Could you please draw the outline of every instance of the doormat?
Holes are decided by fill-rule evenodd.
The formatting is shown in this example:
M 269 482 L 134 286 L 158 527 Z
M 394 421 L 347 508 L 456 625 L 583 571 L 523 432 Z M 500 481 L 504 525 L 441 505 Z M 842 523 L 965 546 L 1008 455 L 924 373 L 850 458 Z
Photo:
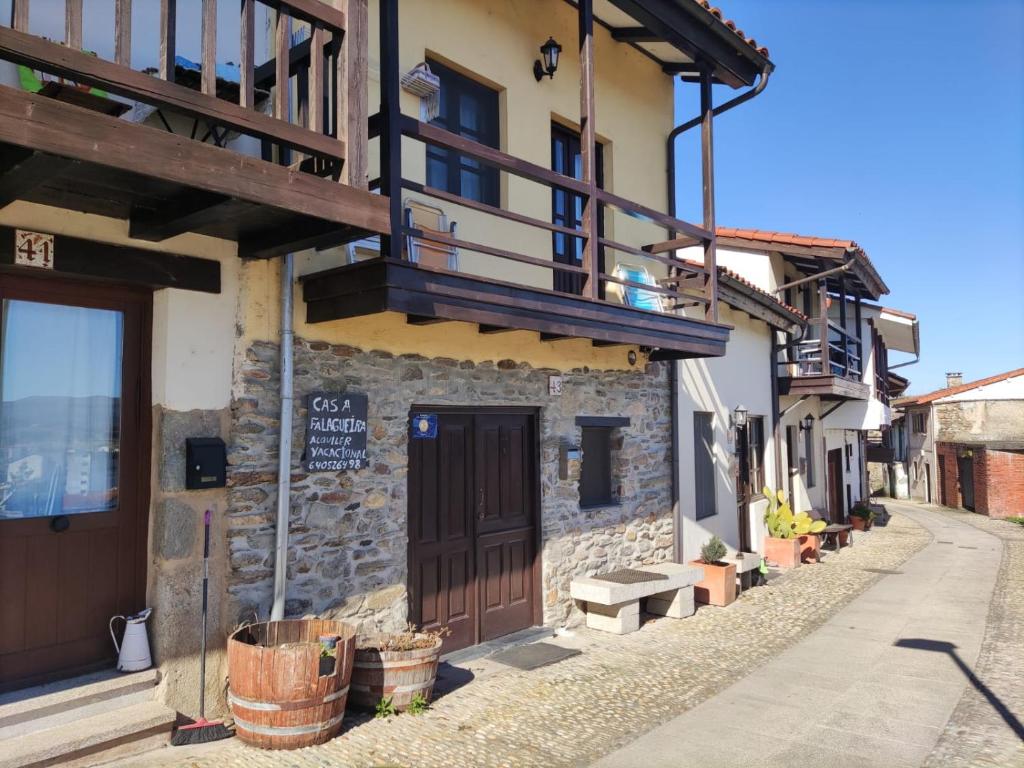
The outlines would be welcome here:
M 661 580 L 667 580 L 668 576 L 665 574 L 634 569 L 622 569 L 602 574 L 596 574 L 592 578 L 599 580 L 622 584 L 630 584 Z
M 581 650 L 565 648 L 542 642 L 524 645 L 497 652 L 487 658 L 514 668 L 526 671 L 549 665 L 580 654 Z
M 887 575 L 901 575 L 905 573 L 900 570 L 895 570 L 879 568 L 864 568 L 861 570 L 868 572 Z

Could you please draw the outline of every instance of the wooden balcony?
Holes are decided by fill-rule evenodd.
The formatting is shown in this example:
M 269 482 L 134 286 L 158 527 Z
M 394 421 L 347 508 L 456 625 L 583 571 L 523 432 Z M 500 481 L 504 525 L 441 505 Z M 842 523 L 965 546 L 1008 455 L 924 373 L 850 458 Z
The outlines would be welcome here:
M 236 79 L 218 75 L 217 0 L 202 1 L 201 63 L 189 70 L 175 54 L 175 0 L 134 6 L 141 19 L 159 25 L 159 51 L 151 72 L 131 68 L 132 2 L 116 1 L 111 61 L 82 50 L 83 0 L 66 0 L 63 43 L 29 33 L 29 1 L 14 0 L 11 27 L 0 27 L 0 60 L 19 67 L 22 89 L 0 85 L 0 206 L 21 199 L 128 220 L 133 237 L 159 242 L 189 231 L 238 241 L 240 255 L 266 257 L 306 247 L 332 245 L 390 229 L 387 198 L 367 191 L 366 12 L 349 14 L 319 0 L 236 0 L 240 54 Z M 273 30 L 266 61 L 257 66 L 257 14 L 269 15 Z

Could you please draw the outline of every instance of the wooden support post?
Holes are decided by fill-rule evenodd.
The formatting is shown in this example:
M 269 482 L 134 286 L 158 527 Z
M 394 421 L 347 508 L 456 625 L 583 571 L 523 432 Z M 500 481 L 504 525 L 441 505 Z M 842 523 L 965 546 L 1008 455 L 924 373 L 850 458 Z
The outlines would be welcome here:
M 289 118 L 289 56 L 291 44 L 291 19 L 284 6 L 279 6 L 277 12 L 274 40 L 275 70 L 274 118 L 287 122 Z
M 583 266 L 587 273 L 587 280 L 584 290 L 584 295 L 597 299 L 600 293 L 599 234 L 600 230 L 599 221 L 600 204 L 597 198 L 596 167 L 597 158 L 595 116 L 593 0 L 578 0 L 578 36 L 580 59 L 580 113 L 581 179 L 587 187 L 586 197 L 583 202 L 582 220 L 583 248 Z
M 857 341 L 858 375 L 862 377 L 864 370 L 864 361 L 862 339 L 862 314 L 861 297 L 859 293 L 855 297 L 854 311 L 855 333 Z
M 710 69 L 704 68 L 700 75 L 701 145 L 703 208 L 703 228 L 709 232 L 709 239 L 704 242 L 704 263 L 706 271 L 705 284 L 705 295 L 708 301 L 705 307 L 705 319 L 710 322 L 718 322 L 718 274 L 717 269 L 715 204 L 714 183 L 713 126 L 712 73 Z
M 819 322 L 820 344 L 821 375 L 831 375 L 831 369 L 829 339 L 828 312 L 828 301 L 826 280 L 821 277 L 818 281 L 819 305 Z
M 202 7 L 201 36 L 201 93 L 216 96 L 216 36 L 217 0 L 203 0 Z
M 176 24 L 176 0 L 161 0 L 160 13 L 160 40 L 158 70 L 160 79 L 173 82 L 175 78 Z
M 29 0 L 12 0 L 13 4 L 12 11 L 11 26 L 16 30 L 22 32 L 29 32 Z
M 362 189 L 368 189 L 368 89 L 367 85 L 368 67 L 368 0 L 345 0 L 347 4 L 346 15 L 346 29 L 336 67 L 337 77 L 336 114 L 337 136 L 345 141 L 347 154 L 342 178 L 348 185 Z M 401 195 L 396 189 L 394 195 Z
M 123 66 L 131 67 L 131 32 L 132 10 L 132 0 L 115 0 L 115 17 L 114 21 L 115 49 L 115 62 Z
M 255 40 L 255 0 L 241 0 L 240 43 L 240 60 L 239 64 L 240 76 L 239 102 L 242 107 L 249 109 L 254 108 L 255 103 L 254 62 Z
M 402 258 L 402 222 L 401 186 L 402 166 L 401 137 L 398 0 L 379 0 L 380 21 L 381 83 L 380 128 L 381 160 L 380 194 L 389 197 L 390 235 L 382 237 L 382 254 L 394 258 Z
M 845 280 L 844 274 L 840 273 L 838 278 L 839 294 L 839 323 L 844 333 L 841 340 L 843 347 L 843 367 L 844 377 L 848 377 L 850 372 L 849 340 L 845 334 L 849 332 L 847 326 L 847 316 Z
M 78 50 L 82 48 L 83 10 L 83 0 L 66 0 L 65 27 L 65 44 L 70 48 Z
M 322 25 L 314 22 L 311 29 L 310 61 L 308 79 L 308 129 L 322 134 L 324 130 L 324 60 L 323 47 L 325 31 Z

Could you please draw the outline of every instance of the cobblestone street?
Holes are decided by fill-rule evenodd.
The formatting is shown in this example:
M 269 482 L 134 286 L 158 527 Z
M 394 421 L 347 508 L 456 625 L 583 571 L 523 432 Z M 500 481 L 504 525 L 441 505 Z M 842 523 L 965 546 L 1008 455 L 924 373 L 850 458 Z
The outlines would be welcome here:
M 470 683 L 439 698 L 428 713 L 420 716 L 405 715 L 385 720 L 352 721 L 341 737 L 323 746 L 288 753 L 253 750 L 232 739 L 194 752 L 165 750 L 146 759 L 149 765 L 181 765 L 210 768 L 273 766 L 516 766 L 584 766 L 714 696 L 823 624 L 830 617 L 883 576 L 878 572 L 897 568 L 931 540 L 927 531 L 899 513 L 885 526 L 857 536 L 855 546 L 825 557 L 820 565 L 806 566 L 772 579 L 769 585 L 747 592 L 728 609 L 703 608 L 686 620 L 660 619 L 646 623 L 639 632 L 624 636 L 606 635 L 579 628 L 574 635 L 551 641 L 580 648 L 584 653 L 548 667 L 524 673 L 484 659 L 463 666 Z

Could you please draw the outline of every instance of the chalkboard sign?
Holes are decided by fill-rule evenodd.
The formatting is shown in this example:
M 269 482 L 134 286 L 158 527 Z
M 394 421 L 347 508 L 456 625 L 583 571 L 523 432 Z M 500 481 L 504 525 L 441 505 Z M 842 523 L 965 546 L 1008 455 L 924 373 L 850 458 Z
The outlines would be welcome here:
M 362 469 L 367 466 L 367 420 L 368 402 L 366 394 L 315 392 L 308 395 L 305 448 L 302 459 L 303 469 L 308 472 L 320 472 Z

